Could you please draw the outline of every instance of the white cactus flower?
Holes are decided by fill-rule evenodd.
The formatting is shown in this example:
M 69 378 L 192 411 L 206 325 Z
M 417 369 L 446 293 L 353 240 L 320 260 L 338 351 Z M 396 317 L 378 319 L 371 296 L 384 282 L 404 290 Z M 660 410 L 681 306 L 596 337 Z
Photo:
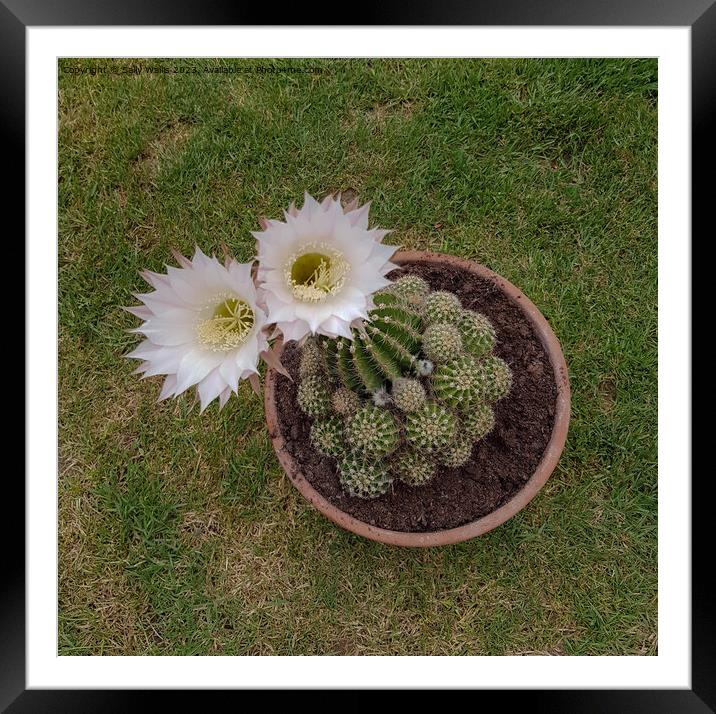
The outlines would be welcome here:
M 373 307 L 371 295 L 391 282 L 384 276 L 398 266 L 388 261 L 398 247 L 383 245 L 381 241 L 389 231 L 368 227 L 369 205 L 341 207 L 340 197 L 329 196 L 320 203 L 305 193 L 304 206 L 298 211 L 293 205 L 284 213 L 285 221 L 269 220 L 262 223 L 264 230 L 252 233 L 257 240 L 259 265 L 258 279 L 265 294 L 269 322 L 275 323 L 285 341 L 300 340 L 311 334 L 319 334 L 334 338 L 341 336 L 352 339 L 350 327 L 354 321 L 367 318 L 367 311 Z
M 153 292 L 135 295 L 144 305 L 124 308 L 144 321 L 142 325 L 130 331 L 141 334 L 146 338 L 127 357 L 143 361 L 136 371 L 144 376 L 167 375 L 158 400 L 177 396 L 192 387 L 196 388 L 202 411 L 217 397 L 222 409 L 232 392 L 236 393 L 239 381 L 258 373 L 259 354 L 269 346 L 263 331 L 267 316 L 259 305 L 259 296 L 251 274 L 252 263 L 242 264 L 230 259 L 224 266 L 214 256 L 208 257 L 197 247 L 192 261 L 175 253 L 180 268 L 168 266 L 166 274 L 144 271 L 141 276 L 154 288 Z

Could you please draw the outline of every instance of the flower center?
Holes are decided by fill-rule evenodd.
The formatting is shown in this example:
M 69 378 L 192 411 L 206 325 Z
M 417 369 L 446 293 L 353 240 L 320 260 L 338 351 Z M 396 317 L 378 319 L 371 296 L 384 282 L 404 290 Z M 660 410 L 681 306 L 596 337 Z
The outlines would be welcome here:
M 327 246 L 311 244 L 307 246 L 309 250 L 299 255 L 294 254 L 288 259 L 284 273 L 293 294 L 297 299 L 310 302 L 320 302 L 330 295 L 334 295 L 340 291 L 344 285 L 350 270 L 350 265 L 340 253 Z
M 212 317 L 199 323 L 197 327 L 197 337 L 200 344 L 211 351 L 228 351 L 243 343 L 254 325 L 254 314 L 252 309 L 244 300 L 232 297 L 218 296 L 222 301 L 214 308 Z

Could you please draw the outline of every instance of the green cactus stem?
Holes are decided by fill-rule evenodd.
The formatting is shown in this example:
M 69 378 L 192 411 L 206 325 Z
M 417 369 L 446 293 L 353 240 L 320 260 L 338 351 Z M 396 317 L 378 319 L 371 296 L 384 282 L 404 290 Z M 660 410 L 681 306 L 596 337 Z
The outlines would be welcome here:
M 315 418 L 328 415 L 330 408 L 330 393 L 323 378 L 315 375 L 305 378 L 299 385 L 297 391 L 297 401 L 300 408 L 307 415 Z
M 392 476 L 384 462 L 369 459 L 353 454 L 349 454 L 339 461 L 338 471 L 340 482 L 350 495 L 366 499 L 379 497 L 388 491 L 392 483 Z
M 317 420 L 311 425 L 310 436 L 310 440 L 313 446 L 321 453 L 335 458 L 341 456 L 345 451 L 344 427 L 339 417 L 330 417 Z
M 475 405 L 462 415 L 460 419 L 460 429 L 473 441 L 477 441 L 483 438 L 493 429 L 495 421 L 494 413 L 491 407 L 486 403 Z
M 435 475 L 435 465 L 434 461 L 431 457 L 419 454 L 418 452 L 411 450 L 405 450 L 396 456 L 391 464 L 392 470 L 398 479 L 410 486 L 421 486 L 429 482 Z
M 474 356 L 477 357 L 490 353 L 493 349 L 496 341 L 496 336 L 494 328 L 488 318 L 481 314 L 470 310 L 464 310 L 461 314 L 457 323 L 458 328 L 466 350 Z
M 447 447 L 454 435 L 456 428 L 456 418 L 450 411 L 443 406 L 435 403 L 429 403 L 415 412 L 407 413 L 405 421 L 405 435 L 407 440 L 417 451 L 422 453 L 442 450 Z
M 394 417 L 390 412 L 371 405 L 362 408 L 349 420 L 346 430 L 346 438 L 354 450 L 369 457 L 378 458 L 391 452 L 396 448 L 399 438 L 399 427 Z
M 463 352 L 463 341 L 458 327 L 449 323 L 434 323 L 425 330 L 422 340 L 423 344 L 423 351 L 430 360 L 437 364 L 448 362 L 460 356 Z
M 424 307 L 423 315 L 427 323 L 456 323 L 458 320 L 462 311 L 461 303 L 456 295 L 447 291 L 436 291 L 427 296 Z

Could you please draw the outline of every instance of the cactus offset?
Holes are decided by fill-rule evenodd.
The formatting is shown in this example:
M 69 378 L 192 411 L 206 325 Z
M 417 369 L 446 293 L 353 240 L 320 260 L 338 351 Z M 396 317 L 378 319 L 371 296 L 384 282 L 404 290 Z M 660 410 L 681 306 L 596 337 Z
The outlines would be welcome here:
M 337 417 L 329 417 L 324 419 L 314 421 L 311 427 L 310 434 L 310 440 L 314 447 L 321 453 L 328 456 L 335 457 L 342 455 L 345 451 L 345 446 L 344 429 L 341 420 Z
M 315 375 L 305 378 L 299 385 L 297 391 L 297 401 L 300 408 L 307 415 L 313 417 L 321 417 L 327 415 L 330 410 L 330 394 L 323 378 Z
M 351 418 L 347 425 L 346 432 L 346 437 L 353 449 L 367 456 L 375 458 L 388 454 L 396 448 L 399 438 L 399 430 L 397 422 L 391 413 L 377 407 L 369 405 L 362 408 Z
M 463 354 L 463 341 L 459 329 L 455 325 L 447 323 L 434 323 L 425 330 L 422 340 L 424 353 L 431 361 L 438 364 L 448 362 Z
M 339 461 L 338 469 L 340 482 L 351 496 L 368 499 L 380 496 L 388 491 L 393 479 L 385 464 L 380 461 L 370 460 L 354 454 L 349 454 Z
M 425 319 L 429 324 L 446 322 L 455 324 L 458 320 L 462 311 L 461 303 L 455 294 L 445 291 L 437 291 L 428 295 L 425 301 L 423 313 Z
M 491 407 L 486 403 L 475 405 L 460 418 L 460 429 L 469 438 L 474 441 L 478 441 L 488 434 L 494 426 L 495 420 L 494 413 Z
M 345 387 L 340 387 L 331 395 L 331 405 L 334 411 L 345 418 L 352 416 L 362 406 L 362 401 L 356 393 Z
M 492 351 L 496 341 L 496 336 L 494 328 L 488 319 L 483 315 L 474 311 L 468 310 L 463 310 L 458 320 L 457 324 L 465 349 L 475 357 L 479 357 Z
M 466 410 L 481 402 L 494 402 L 501 398 L 509 391 L 511 384 L 511 372 L 504 361 L 491 354 L 480 360 L 465 356 L 438 367 L 431 376 L 432 385 L 437 398 L 456 409 Z
M 435 476 L 435 463 L 431 457 L 422 455 L 412 450 L 405 450 L 398 454 L 393 460 L 391 464 L 392 471 L 398 479 L 411 486 L 420 486 L 425 484 Z
M 417 450 L 423 452 L 432 452 L 442 450 L 448 446 L 456 430 L 456 418 L 449 410 L 439 404 L 429 403 L 415 412 L 407 413 L 405 421 L 405 436 L 409 443 Z
M 488 376 L 487 399 L 492 402 L 497 401 L 502 398 L 510 391 L 512 384 L 512 373 L 506 362 L 500 358 L 494 355 L 489 355 L 480 362 L 482 366 Z
M 472 451 L 473 441 L 468 438 L 465 434 L 459 434 L 439 455 L 439 459 L 441 463 L 449 467 L 454 468 L 464 465 L 470 458 Z
M 323 351 L 315 340 L 308 340 L 302 347 L 299 365 L 299 376 L 302 380 L 309 376 L 320 375 L 325 372 L 325 365 Z
M 386 291 L 395 296 L 406 304 L 417 308 L 421 307 L 430 291 L 428 283 L 418 276 L 412 275 L 406 275 L 393 283 Z
M 411 412 L 416 411 L 422 407 L 426 402 L 426 394 L 423 385 L 417 379 L 401 378 L 393 381 L 392 394 L 393 402 L 402 412 Z
M 488 389 L 488 374 L 473 357 L 463 356 L 437 367 L 431 376 L 431 381 L 436 397 L 455 409 L 467 409 L 485 399 Z

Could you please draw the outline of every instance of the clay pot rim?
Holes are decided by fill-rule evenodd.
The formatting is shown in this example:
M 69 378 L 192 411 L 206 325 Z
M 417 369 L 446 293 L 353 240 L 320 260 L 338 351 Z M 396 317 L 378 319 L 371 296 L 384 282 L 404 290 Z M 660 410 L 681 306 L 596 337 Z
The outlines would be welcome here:
M 450 255 L 423 251 L 402 251 L 395 254 L 391 260 L 399 266 L 407 263 L 446 264 L 468 271 L 495 284 L 529 319 L 547 352 L 553 369 L 557 391 L 554 422 L 551 436 L 539 464 L 525 485 L 498 509 L 478 519 L 458 527 L 438 531 L 424 532 L 396 531 L 373 526 L 358 519 L 343 511 L 320 494 L 301 473 L 300 467 L 284 448 L 284 441 L 279 428 L 275 401 L 277 373 L 272 368 L 267 371 L 265 390 L 265 413 L 270 437 L 279 462 L 293 484 L 312 506 L 337 525 L 356 534 L 385 544 L 408 547 L 426 547 L 455 544 L 486 533 L 511 518 L 531 501 L 548 479 L 556 466 L 566 442 L 570 415 L 570 389 L 567 367 L 558 339 L 540 311 L 518 288 L 501 276 L 480 264 Z M 277 350 L 282 350 L 282 345 L 277 345 Z

